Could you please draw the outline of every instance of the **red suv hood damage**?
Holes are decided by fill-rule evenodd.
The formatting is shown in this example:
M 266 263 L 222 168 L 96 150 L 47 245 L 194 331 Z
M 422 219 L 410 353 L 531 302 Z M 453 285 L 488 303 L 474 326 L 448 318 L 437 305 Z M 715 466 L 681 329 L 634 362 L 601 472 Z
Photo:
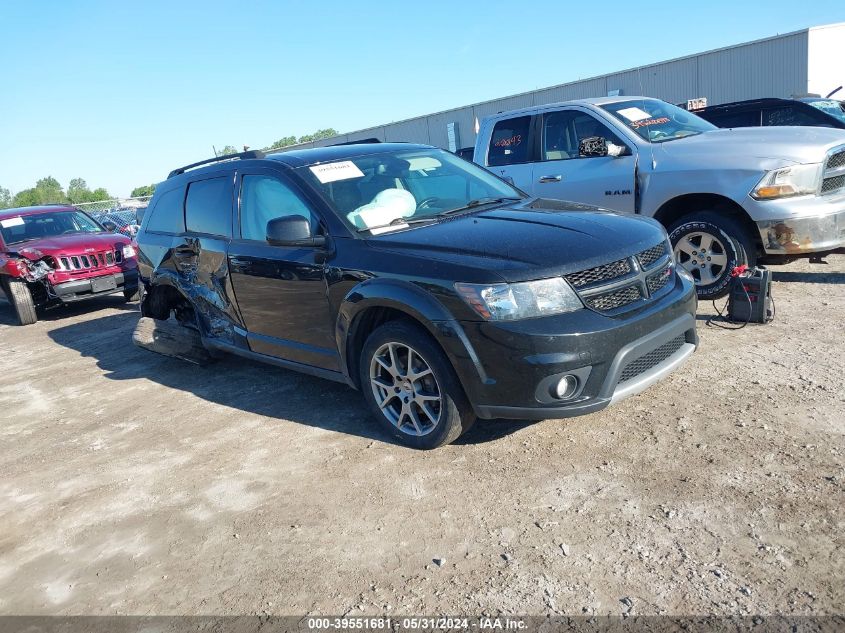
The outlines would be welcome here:
M 19 253 L 29 259 L 41 259 L 32 252 L 39 250 L 42 256 L 75 255 L 121 249 L 126 245 L 130 245 L 131 241 L 128 237 L 112 233 L 97 234 L 93 233 L 85 233 L 81 234 L 71 234 L 31 240 L 18 244 L 14 244 L 9 247 L 10 251 Z

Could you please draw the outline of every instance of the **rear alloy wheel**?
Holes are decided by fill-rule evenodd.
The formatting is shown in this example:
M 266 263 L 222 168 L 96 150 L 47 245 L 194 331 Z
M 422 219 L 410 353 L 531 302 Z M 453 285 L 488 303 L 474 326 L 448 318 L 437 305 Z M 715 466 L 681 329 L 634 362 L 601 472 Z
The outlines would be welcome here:
M 34 301 L 30 289 L 24 280 L 14 279 L 7 280 L 8 297 L 14 308 L 19 321 L 20 325 L 30 325 L 37 322 L 37 315 Z
M 730 287 L 731 273 L 736 266 L 747 265 L 752 266 L 754 259 L 750 244 L 746 247 L 747 239 L 743 230 L 728 218 L 715 213 L 701 213 L 682 219 L 670 228 L 669 236 L 672 244 L 676 262 L 690 273 L 695 280 L 697 295 L 703 299 L 715 299 L 728 293 Z
M 475 418 L 455 375 L 443 353 L 425 332 L 412 323 L 404 321 L 394 321 L 381 326 L 369 336 L 362 353 L 360 378 L 365 397 L 384 427 L 403 444 L 420 449 L 435 448 L 452 442 L 473 425 Z

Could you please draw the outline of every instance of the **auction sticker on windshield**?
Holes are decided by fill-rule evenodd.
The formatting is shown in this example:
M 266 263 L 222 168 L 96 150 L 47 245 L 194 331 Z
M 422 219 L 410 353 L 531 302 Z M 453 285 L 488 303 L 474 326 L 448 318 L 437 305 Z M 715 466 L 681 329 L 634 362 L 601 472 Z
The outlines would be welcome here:
M 364 176 L 363 172 L 351 161 L 343 161 L 339 162 L 310 166 L 309 168 L 312 172 L 322 184 L 354 178 L 359 178 Z
M 627 119 L 632 122 L 650 118 L 652 116 L 640 108 L 634 107 L 627 108 L 618 110 L 618 114 L 621 115 Z
M 4 228 L 9 228 L 17 226 L 21 226 L 25 224 L 23 218 L 19 216 L 0 220 L 0 225 Z

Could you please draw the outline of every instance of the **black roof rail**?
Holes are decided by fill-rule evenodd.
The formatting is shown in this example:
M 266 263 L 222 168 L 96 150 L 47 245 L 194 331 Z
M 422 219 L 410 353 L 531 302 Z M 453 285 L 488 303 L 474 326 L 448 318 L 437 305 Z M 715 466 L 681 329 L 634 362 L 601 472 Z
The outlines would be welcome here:
M 330 147 L 338 146 L 342 146 L 358 144 L 368 144 L 381 143 L 381 140 L 373 137 L 374 138 L 369 138 L 352 141 L 331 144 Z
M 244 160 L 245 159 L 256 159 L 266 157 L 265 153 L 259 150 L 251 150 L 244 152 L 224 155 L 190 164 L 173 170 L 168 174 L 168 179 L 182 174 L 186 171 L 204 165 L 224 161 L 236 159 Z

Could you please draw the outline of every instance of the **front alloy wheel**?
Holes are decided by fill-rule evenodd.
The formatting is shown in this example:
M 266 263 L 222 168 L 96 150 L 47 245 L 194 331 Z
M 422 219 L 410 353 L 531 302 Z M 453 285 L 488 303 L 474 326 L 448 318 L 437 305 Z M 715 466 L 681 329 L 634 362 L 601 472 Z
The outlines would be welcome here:
M 448 358 L 432 336 L 415 322 L 404 319 L 386 322 L 371 333 L 362 348 L 359 365 L 359 383 L 370 407 L 384 429 L 401 443 L 419 449 L 432 449 L 452 442 L 473 425 L 475 416 Z
M 375 400 L 385 417 L 401 432 L 419 436 L 427 435 L 436 427 L 442 412 L 442 398 L 439 386 L 429 365 L 422 356 L 409 345 L 391 342 L 381 346 L 372 357 L 370 368 L 370 383 Z

